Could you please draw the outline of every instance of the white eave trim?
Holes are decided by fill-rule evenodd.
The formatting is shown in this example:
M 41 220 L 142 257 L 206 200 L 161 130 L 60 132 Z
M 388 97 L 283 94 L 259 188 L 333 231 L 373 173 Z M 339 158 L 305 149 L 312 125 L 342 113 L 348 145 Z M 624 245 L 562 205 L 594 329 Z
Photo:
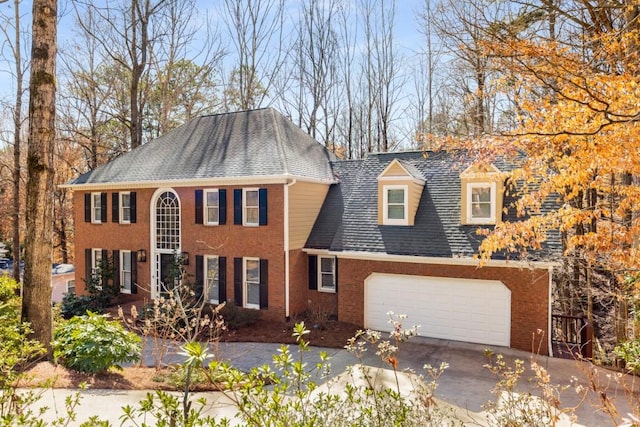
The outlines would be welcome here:
M 349 259 L 374 261 L 397 262 L 423 264 L 452 265 L 481 267 L 481 263 L 479 259 L 468 257 L 452 258 L 398 255 L 383 253 L 371 252 L 343 251 L 332 251 L 324 249 L 311 249 L 305 248 L 303 252 L 312 255 L 334 256 L 340 259 Z M 490 267 L 501 267 L 527 269 L 550 269 L 561 265 L 555 262 L 535 261 L 501 260 L 488 260 L 483 263 L 483 266 Z
M 236 185 L 242 186 L 251 185 L 284 184 L 288 183 L 293 179 L 299 182 L 315 183 L 328 185 L 337 183 L 337 180 L 327 180 L 305 177 L 300 177 L 288 175 L 266 176 L 268 175 L 260 176 L 227 177 L 217 178 L 177 179 L 164 180 L 144 181 L 109 182 L 99 183 L 73 184 L 62 184 L 57 186 L 60 188 L 68 188 L 74 190 L 80 190 L 84 191 L 112 189 L 151 188 L 170 187 L 174 188 L 181 187 L 225 186 Z

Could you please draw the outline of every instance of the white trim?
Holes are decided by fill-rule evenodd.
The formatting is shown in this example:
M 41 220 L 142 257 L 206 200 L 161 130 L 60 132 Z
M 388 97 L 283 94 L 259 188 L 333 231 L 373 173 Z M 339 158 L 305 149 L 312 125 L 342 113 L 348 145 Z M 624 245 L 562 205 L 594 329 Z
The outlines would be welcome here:
M 242 225 L 249 227 L 258 227 L 260 224 L 260 189 L 256 187 L 251 187 L 247 188 L 242 188 Z M 256 192 L 258 204 L 254 207 L 256 208 L 258 213 L 255 223 L 248 223 L 247 221 L 246 208 L 247 210 L 246 198 L 246 194 L 251 191 L 252 192 Z
M 261 273 L 260 268 L 260 258 L 252 257 L 243 257 L 243 307 L 251 309 L 260 309 L 260 303 L 256 304 L 249 304 L 247 301 L 248 296 L 248 292 L 247 285 L 248 285 L 247 278 L 247 261 L 257 261 L 258 265 L 258 286 L 260 286 L 260 277 Z
M 377 178 L 378 181 L 383 182 L 404 181 L 408 181 L 408 180 L 414 183 L 424 186 L 424 185 L 426 181 L 415 178 L 413 176 L 407 175 L 409 176 L 395 176 L 383 177 Z
M 336 268 L 335 270 L 337 259 L 335 256 L 323 256 L 321 255 L 317 257 L 317 284 L 318 282 L 317 290 L 320 292 L 332 293 L 336 293 Z M 333 287 L 324 287 L 323 282 L 322 259 L 328 259 L 332 261 L 332 269 L 331 273 L 333 278 Z
M 204 281 L 203 286 L 203 297 L 208 297 L 209 293 L 209 288 L 208 267 L 208 260 L 212 259 L 216 259 L 218 282 L 218 299 L 206 299 L 207 302 L 214 304 L 219 304 L 220 286 L 219 274 L 220 270 L 219 259 L 220 257 L 217 255 L 204 255 L 203 260 L 203 277 Z
M 302 182 L 328 184 L 334 184 L 340 182 L 337 180 L 329 180 L 298 176 L 286 174 L 286 175 L 247 176 L 242 177 L 196 178 L 166 180 L 108 182 L 77 184 L 61 184 L 57 187 L 81 191 L 108 190 L 112 190 L 138 188 L 150 188 L 167 187 L 178 188 L 182 187 L 229 186 L 260 185 L 273 184 L 286 184 L 292 179 Z
M 132 290 L 133 283 L 131 273 L 132 273 L 131 269 L 132 265 L 132 251 L 126 250 L 120 250 L 119 255 L 120 259 L 119 260 L 119 269 L 118 273 L 120 277 L 120 293 L 127 294 L 131 294 Z M 129 289 L 124 288 L 124 282 L 123 277 L 125 271 L 123 267 L 124 263 L 125 255 L 127 255 L 129 260 L 130 265 L 130 269 L 128 270 L 130 282 L 129 285 Z
M 131 222 L 131 191 L 126 191 L 122 192 L 118 192 L 118 200 L 119 204 L 118 208 L 119 214 L 119 223 L 122 224 L 130 224 Z M 123 214 L 124 210 L 123 195 L 126 195 L 124 194 L 129 195 L 129 220 L 123 220 L 124 216 Z
M 289 188 L 297 183 L 297 179 L 294 179 L 284 186 L 284 244 L 285 266 L 285 318 L 289 320 L 290 314 L 290 267 L 289 240 L 290 236 L 289 231 L 290 224 L 289 209 Z
M 470 182 L 466 184 L 466 197 L 467 201 L 465 214 L 466 216 L 466 224 L 481 224 L 490 225 L 496 223 L 497 198 L 496 197 L 496 182 Z M 490 217 L 484 217 L 474 218 L 472 214 L 473 197 L 473 189 L 480 188 L 488 188 L 490 189 Z
M 102 209 L 106 209 L 106 207 L 102 207 L 102 193 L 100 192 L 91 192 L 91 223 L 94 224 L 102 224 L 102 212 L 101 214 Z M 96 205 L 95 201 L 96 195 L 100 202 L 100 211 L 97 217 L 96 219 Z
M 150 238 L 149 245 L 150 250 L 148 255 L 147 260 L 151 281 L 151 299 L 156 299 L 159 295 L 159 285 L 160 277 L 159 277 L 161 265 L 159 257 L 159 254 L 173 254 L 174 250 L 156 249 L 156 203 L 159 196 L 165 192 L 172 192 L 177 198 L 180 209 L 180 217 L 179 221 L 180 237 L 178 248 L 174 251 L 178 254 L 182 252 L 182 238 L 183 234 L 182 225 L 182 203 L 180 199 L 179 193 L 170 187 L 162 187 L 155 190 L 150 200 L 149 212 L 150 218 L 150 227 L 149 234 Z
M 219 226 L 220 210 L 220 194 L 219 189 L 203 189 L 203 224 L 209 226 Z M 213 207 L 217 207 L 218 211 L 218 221 L 210 222 L 208 220 L 208 208 L 210 207 L 208 204 L 208 196 L 207 198 L 208 193 L 218 193 L 218 202 L 217 206 L 210 206 Z
M 339 259 L 348 259 L 374 261 L 395 262 L 400 262 L 420 264 L 448 265 L 469 266 L 474 266 L 478 268 L 482 266 L 491 267 L 499 267 L 529 269 L 552 268 L 560 266 L 560 262 L 539 261 L 499 260 L 490 259 L 482 262 L 478 259 L 470 257 L 448 258 L 389 254 L 378 252 L 334 251 L 323 249 L 312 249 L 304 248 L 302 252 L 312 255 L 331 255 L 335 256 Z
M 382 205 L 383 213 L 383 225 L 408 225 L 409 221 L 408 192 L 409 192 L 408 185 L 383 185 L 383 207 Z M 404 218 L 400 219 L 392 219 L 388 218 L 388 209 L 389 205 L 388 196 L 388 192 L 391 190 L 403 190 L 404 202 L 403 200 L 404 214 L 403 212 Z

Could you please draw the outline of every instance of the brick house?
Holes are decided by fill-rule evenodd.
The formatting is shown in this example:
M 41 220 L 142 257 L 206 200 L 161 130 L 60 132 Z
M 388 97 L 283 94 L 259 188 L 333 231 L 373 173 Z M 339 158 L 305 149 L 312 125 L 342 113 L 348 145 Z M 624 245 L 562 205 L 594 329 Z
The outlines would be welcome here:
M 373 154 L 362 160 L 336 160 L 329 151 L 272 108 L 198 118 L 64 185 L 74 190 L 75 252 L 76 286 L 78 293 L 104 259 L 113 260 L 114 279 L 122 294 L 121 299 L 153 299 L 167 286 L 169 271 L 177 253 L 182 257 L 186 272 L 204 298 L 213 303 L 232 300 L 242 307 L 261 310 L 264 318 L 283 320 L 304 312 L 311 303 L 332 311 L 340 320 L 380 330 L 388 329 L 387 311 L 408 314 L 410 323 L 421 324 L 420 335 L 531 350 L 532 336 L 539 330 L 549 332 L 551 267 L 548 263 L 492 260 L 479 269 L 473 256 L 482 238 L 475 231 L 509 218 L 502 208 L 509 202 L 503 194 L 505 165 L 474 166 L 460 154 L 412 152 Z M 542 353 L 547 353 L 547 342 L 543 342 Z

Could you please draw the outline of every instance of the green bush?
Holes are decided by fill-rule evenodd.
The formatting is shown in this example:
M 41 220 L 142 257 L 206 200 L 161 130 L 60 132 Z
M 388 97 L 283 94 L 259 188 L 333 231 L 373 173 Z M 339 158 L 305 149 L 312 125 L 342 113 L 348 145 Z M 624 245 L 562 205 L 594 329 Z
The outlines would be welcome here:
M 92 373 L 108 369 L 114 367 L 121 370 L 120 364 L 139 360 L 141 349 L 141 340 L 137 335 L 126 331 L 118 321 L 110 321 L 107 316 L 89 312 L 86 315 L 75 317 L 63 322 L 55 329 L 53 346 L 55 359 L 60 361 L 63 365 L 79 371 Z
M 261 316 L 261 310 L 248 309 L 237 306 L 232 300 L 227 302 L 225 306 L 218 312 L 223 318 L 228 329 L 232 330 L 247 326 L 255 325 Z
M 624 342 L 615 347 L 614 354 L 625 362 L 625 366 L 628 371 L 635 374 L 640 374 L 640 339 L 637 339 Z

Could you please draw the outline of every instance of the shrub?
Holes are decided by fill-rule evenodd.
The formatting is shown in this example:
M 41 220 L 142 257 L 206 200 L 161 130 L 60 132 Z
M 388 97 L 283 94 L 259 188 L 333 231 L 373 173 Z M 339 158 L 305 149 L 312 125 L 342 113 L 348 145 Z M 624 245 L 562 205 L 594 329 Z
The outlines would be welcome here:
M 61 305 L 62 316 L 67 319 L 77 316 L 83 316 L 89 311 L 96 313 L 104 313 L 106 307 L 110 306 L 115 298 L 119 293 L 119 289 L 115 288 L 112 280 L 113 274 L 113 265 L 110 259 L 106 259 L 101 265 L 96 274 L 89 279 L 86 283 L 87 295 L 66 294 L 63 298 Z
M 53 346 L 55 359 L 61 361 L 63 365 L 76 370 L 91 373 L 109 369 L 113 367 L 121 369 L 120 364 L 139 360 L 141 349 L 141 339 L 133 333 L 126 331 L 118 321 L 109 321 L 107 316 L 89 312 L 84 316 L 78 316 L 64 322 L 55 329 Z
M 253 325 L 257 323 L 261 316 L 261 312 L 258 310 L 248 309 L 238 306 L 232 301 L 228 301 L 224 307 L 219 312 L 226 324 L 227 328 L 231 330 Z
M 640 374 L 640 339 L 637 339 L 624 342 L 615 347 L 614 354 L 625 362 L 625 366 L 628 371 L 635 374 Z

